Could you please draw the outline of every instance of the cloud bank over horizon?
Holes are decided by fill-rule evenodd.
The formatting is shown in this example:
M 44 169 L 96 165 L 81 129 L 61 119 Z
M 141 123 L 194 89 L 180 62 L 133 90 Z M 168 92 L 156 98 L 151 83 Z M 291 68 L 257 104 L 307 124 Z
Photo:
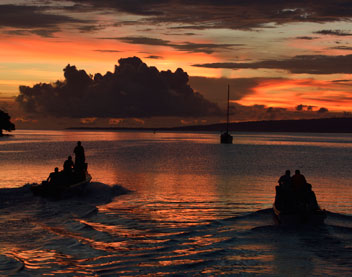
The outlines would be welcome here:
M 255 94 L 258 88 L 267 82 L 273 84 L 287 81 L 281 78 L 274 79 L 260 78 L 211 78 L 190 76 L 180 68 L 173 72 L 169 71 L 160 71 L 155 67 L 146 65 L 137 57 L 119 59 L 114 72 L 108 72 L 104 75 L 97 72 L 94 76 L 71 65 L 67 65 L 64 69 L 64 80 L 59 80 L 53 83 L 39 83 L 32 86 L 21 86 L 19 94 L 16 98 L 17 107 L 23 112 L 17 112 L 17 121 L 20 125 L 29 124 L 33 127 L 37 124 L 50 127 L 54 120 L 57 127 L 80 126 L 153 127 L 208 124 L 221 122 L 225 120 L 225 109 L 227 97 L 227 83 L 231 88 L 231 98 L 230 112 L 232 121 L 246 121 L 315 118 L 343 115 L 336 113 L 332 113 L 324 107 L 310 106 L 298 103 L 296 109 L 291 109 L 254 104 L 250 105 L 242 105 L 240 100 Z
M 16 0 L 7 4 L 0 5 L 0 12 L 2 16 L 0 20 L 0 28 L 10 27 L 14 30 L 7 31 L 12 34 L 23 35 L 30 33 L 45 37 L 49 37 L 58 32 L 67 24 L 83 32 L 101 31 L 106 26 L 97 20 L 80 18 L 84 14 L 97 12 L 101 15 L 111 15 L 111 13 L 130 15 L 130 20 L 126 21 L 117 19 L 107 26 L 117 26 L 126 24 L 145 25 L 168 25 L 169 30 L 197 30 L 220 29 L 241 30 L 245 31 L 271 28 L 275 26 L 293 23 L 319 23 L 349 21 L 352 16 L 352 6 L 349 0 L 323 0 L 318 2 L 297 0 L 277 1 L 264 1 L 260 0 L 242 1 L 223 0 L 219 1 L 188 0 L 152 0 L 148 1 L 124 0 L 76 0 L 68 1 L 64 0 L 32 1 L 25 2 Z M 329 30 L 325 29 L 316 34 L 343 36 L 350 34 L 343 30 Z M 194 45 L 180 45 L 182 52 L 184 47 L 188 48 Z
M 40 83 L 33 86 L 20 86 L 20 93 L 16 99 L 22 109 L 26 112 L 33 115 L 44 115 L 58 117 L 87 118 L 95 117 L 100 118 L 137 118 L 160 117 L 200 117 L 221 115 L 222 111 L 218 105 L 204 98 L 201 94 L 194 92 L 188 83 L 189 79 L 188 74 L 179 68 L 175 72 L 167 71 L 160 71 L 155 67 L 149 67 L 137 57 L 133 57 L 119 60 L 113 73 L 108 72 L 104 75 L 98 73 L 93 76 L 89 75 L 83 70 L 78 70 L 75 66 L 67 65 L 64 71 L 65 80 L 52 83 Z
M 145 22 L 150 22 L 157 24 L 173 23 L 182 24 L 184 29 L 190 28 L 199 29 L 224 28 L 242 30 L 249 30 L 257 28 L 266 28 L 266 24 L 273 23 L 277 25 L 298 22 L 313 22 L 320 23 L 347 20 L 352 16 L 352 5 L 350 1 L 346 0 L 322 0 L 317 2 L 311 1 L 294 0 L 280 1 L 265 1 L 261 0 L 241 1 L 222 0 L 216 1 L 192 0 L 193 1 L 181 0 L 174 1 L 170 0 L 163 1 L 159 0 L 152 0 L 143 2 L 134 0 L 122 0 L 118 1 L 104 0 L 73 0 L 76 11 L 99 10 L 105 11 L 108 8 L 115 11 L 133 15 L 142 16 Z
M 331 56 L 325 55 L 306 55 L 296 56 L 291 58 L 279 60 L 266 60 L 257 62 L 239 63 L 228 62 L 226 63 L 217 63 L 197 64 L 193 65 L 197 67 L 212 68 L 241 69 L 260 69 L 258 68 L 272 69 L 285 70 L 295 74 L 352 74 L 351 61 L 352 63 L 352 54 L 350 55 Z
M 250 120 L 295 118 L 308 116 L 319 117 L 352 112 L 351 64 L 352 60 L 352 4 L 347 0 L 323 0 L 318 2 L 297 0 L 279 1 L 252 0 L 248 1 L 228 0 L 211 1 L 205 0 L 152 0 L 148 1 L 124 0 L 3 0 L 0 6 L 0 29 L 2 34 L 0 72 L 0 100 L 20 119 L 41 121 L 50 116 L 57 122 L 81 122 L 87 124 L 110 122 L 114 125 L 135 121 L 145 125 L 170 126 L 195 120 L 209 123 L 222 120 L 225 108 L 227 84 L 231 86 L 232 119 L 237 121 Z M 131 63 L 118 64 L 118 72 L 112 68 L 112 62 L 121 57 L 141 57 L 149 66 Z

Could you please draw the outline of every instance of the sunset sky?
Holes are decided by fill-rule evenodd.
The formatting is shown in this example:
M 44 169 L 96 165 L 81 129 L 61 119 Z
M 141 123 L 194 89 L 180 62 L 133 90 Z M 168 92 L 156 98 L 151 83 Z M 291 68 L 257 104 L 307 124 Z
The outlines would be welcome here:
M 224 121 L 223 111 L 226 101 L 227 83 L 231 88 L 231 121 L 349 116 L 352 111 L 352 2 L 347 0 L 295 1 L 264 0 L 232 1 L 190 0 L 150 0 L 146 1 L 128 0 L 42 0 L 0 0 L 0 108 L 10 113 L 17 128 L 56 128 L 81 125 L 94 126 L 175 126 L 185 124 L 205 124 Z

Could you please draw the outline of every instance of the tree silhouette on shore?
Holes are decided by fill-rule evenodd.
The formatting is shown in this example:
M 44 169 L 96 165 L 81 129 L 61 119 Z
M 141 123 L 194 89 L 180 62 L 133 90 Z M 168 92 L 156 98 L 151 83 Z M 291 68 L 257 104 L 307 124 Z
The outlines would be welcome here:
M 10 132 L 10 131 L 15 130 L 15 126 L 10 120 L 11 118 L 9 114 L 1 110 L 0 111 L 0 137 L 3 136 L 3 130 Z

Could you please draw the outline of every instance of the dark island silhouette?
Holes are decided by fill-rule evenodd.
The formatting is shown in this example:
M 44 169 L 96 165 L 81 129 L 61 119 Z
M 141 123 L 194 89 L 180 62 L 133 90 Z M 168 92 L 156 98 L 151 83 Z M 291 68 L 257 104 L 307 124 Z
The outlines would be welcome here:
M 257 121 L 230 123 L 229 126 L 229 132 L 300 132 L 323 133 L 352 133 L 352 118 L 325 118 L 321 119 L 312 119 L 290 120 L 279 120 Z M 73 127 L 67 129 L 86 130 L 123 130 L 156 131 L 194 131 L 217 132 L 226 130 L 226 123 L 217 123 L 219 124 L 205 125 L 197 125 L 177 127 L 167 128 L 138 128 L 116 127 Z
M 1 110 L 0 111 L 0 137 L 4 136 L 3 131 L 4 130 L 10 132 L 10 131 L 15 130 L 15 125 L 10 121 L 11 119 L 10 115 L 7 113 Z

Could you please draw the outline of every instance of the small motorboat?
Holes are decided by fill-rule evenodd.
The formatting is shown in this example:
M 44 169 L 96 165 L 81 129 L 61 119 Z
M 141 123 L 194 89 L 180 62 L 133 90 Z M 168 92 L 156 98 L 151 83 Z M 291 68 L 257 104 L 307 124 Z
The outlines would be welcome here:
M 326 217 L 326 211 L 319 208 L 320 209 L 314 210 L 309 210 L 285 211 L 281 211 L 276 207 L 274 202 L 273 207 L 274 219 L 277 224 L 290 225 L 308 224 L 313 225 L 318 225 L 323 224 Z
M 90 174 L 86 171 L 82 174 L 76 175 L 74 174 L 68 178 L 64 175 L 63 178 L 57 182 L 53 182 L 45 180 L 38 184 L 37 183 L 31 184 L 30 189 L 34 195 L 48 198 L 57 199 L 61 199 L 84 194 L 87 186 L 90 182 L 92 178 Z
M 319 207 L 314 193 L 311 189 L 311 185 L 307 183 L 307 190 L 299 193 L 290 190 L 284 189 L 283 190 L 280 186 L 276 186 L 276 196 L 275 201 L 273 205 L 273 213 L 274 221 L 279 224 L 288 225 L 294 225 L 305 224 L 316 225 L 323 224 L 325 219 L 327 216 L 327 212 Z

